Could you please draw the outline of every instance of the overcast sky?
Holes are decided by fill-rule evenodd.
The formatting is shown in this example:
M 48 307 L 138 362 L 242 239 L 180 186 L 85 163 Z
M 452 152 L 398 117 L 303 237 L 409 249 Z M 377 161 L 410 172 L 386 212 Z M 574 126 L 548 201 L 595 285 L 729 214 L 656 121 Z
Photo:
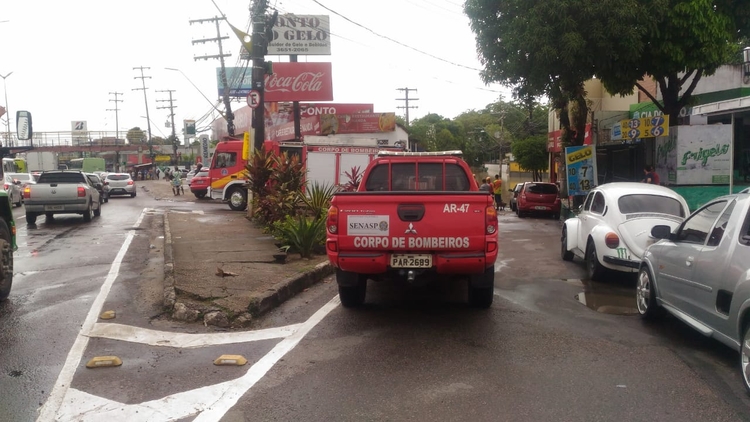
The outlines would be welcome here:
M 119 108 L 119 131 L 126 131 L 135 126 L 146 127 L 146 107 L 141 86 L 140 72 L 132 68 L 143 66 L 149 107 L 153 136 L 168 136 L 172 130 L 164 126 L 169 114 L 166 101 L 169 94 L 159 90 L 174 90 L 175 120 L 179 135 L 183 119 L 200 119 L 207 114 L 218 97 L 215 70 L 219 65 L 219 60 L 194 60 L 195 56 L 218 55 L 218 43 L 193 44 L 192 40 L 217 37 L 214 23 L 190 24 L 190 20 L 217 17 L 220 9 L 234 26 L 248 30 L 250 18 L 250 0 L 168 0 L 90 1 L 27 0 L 23 1 L 5 1 L 0 9 L 0 76 L 13 72 L 5 81 L 8 108 L 13 116 L 17 110 L 27 110 L 33 114 L 35 132 L 70 132 L 72 121 L 86 121 L 89 131 L 116 131 L 115 112 L 107 109 Z M 409 104 L 419 108 L 410 110 L 411 120 L 435 112 L 451 119 L 466 110 L 482 108 L 502 97 L 509 100 L 509 90 L 497 84 L 487 86 L 481 81 L 474 37 L 459 0 L 382 0 L 375 2 L 348 0 L 318 0 L 327 10 L 312 0 L 269 0 L 269 12 L 274 8 L 281 13 L 326 15 L 330 17 L 332 48 L 331 56 L 299 56 L 299 61 L 332 62 L 334 103 L 372 103 L 376 112 L 395 112 L 402 116 L 403 94 L 397 88 L 413 88 L 410 97 L 420 99 Z M 240 43 L 226 24 L 220 23 L 220 34 L 232 37 L 223 44 L 224 52 L 233 55 L 225 61 L 228 67 L 240 66 Z M 268 56 L 267 61 L 288 61 L 288 56 Z M 246 106 L 245 100 L 233 102 L 233 109 Z M 179 68 L 183 73 L 165 70 L 166 67 Z M 14 116 L 11 121 L 11 130 L 15 132 Z M 199 129 L 209 126 L 206 119 Z M 113 92 L 119 92 L 117 104 Z M 4 117 L 1 129 L 6 130 Z

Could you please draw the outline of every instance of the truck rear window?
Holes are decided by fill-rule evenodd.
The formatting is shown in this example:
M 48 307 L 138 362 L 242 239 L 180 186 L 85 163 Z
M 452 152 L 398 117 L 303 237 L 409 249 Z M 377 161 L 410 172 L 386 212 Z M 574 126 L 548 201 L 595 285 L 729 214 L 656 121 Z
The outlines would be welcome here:
M 44 172 L 39 178 L 38 183 L 42 184 L 61 183 L 87 183 L 82 173 L 48 173 Z
M 461 166 L 453 163 L 388 163 L 378 165 L 371 170 L 364 188 L 368 191 L 466 191 L 470 190 L 469 178 Z

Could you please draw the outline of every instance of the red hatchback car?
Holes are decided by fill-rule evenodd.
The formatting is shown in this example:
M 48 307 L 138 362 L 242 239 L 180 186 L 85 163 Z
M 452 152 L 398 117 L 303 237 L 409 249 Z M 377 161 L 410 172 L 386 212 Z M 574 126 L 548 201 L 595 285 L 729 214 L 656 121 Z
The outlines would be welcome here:
M 516 207 L 517 215 L 522 218 L 531 213 L 547 214 L 552 216 L 553 218 L 558 219 L 561 211 L 561 204 L 557 185 L 552 183 L 532 182 L 526 182 L 518 195 Z
M 198 198 L 203 198 L 207 195 L 210 182 L 209 174 L 208 169 L 202 170 L 190 179 L 189 185 L 190 191 Z

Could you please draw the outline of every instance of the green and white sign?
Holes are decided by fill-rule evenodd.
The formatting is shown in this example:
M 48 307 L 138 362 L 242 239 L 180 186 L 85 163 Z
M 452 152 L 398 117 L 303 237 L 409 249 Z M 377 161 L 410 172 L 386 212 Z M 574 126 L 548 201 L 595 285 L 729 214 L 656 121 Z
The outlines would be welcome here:
M 731 149 L 731 125 L 687 125 L 672 128 L 669 138 L 656 138 L 656 170 L 661 179 L 677 185 L 690 185 L 725 184 L 729 182 Z

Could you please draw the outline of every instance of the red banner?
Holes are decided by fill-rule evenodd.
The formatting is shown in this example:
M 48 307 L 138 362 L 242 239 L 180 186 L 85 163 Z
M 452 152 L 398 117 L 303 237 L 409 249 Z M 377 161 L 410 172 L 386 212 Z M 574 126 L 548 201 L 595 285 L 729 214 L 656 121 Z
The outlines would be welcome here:
M 548 138 L 547 151 L 553 153 L 562 152 L 562 140 L 561 142 L 562 134 L 562 130 L 556 130 L 548 133 Z M 583 145 L 590 145 L 593 143 L 593 139 L 591 131 L 591 125 L 589 122 L 585 127 L 585 132 L 584 141 Z
M 333 101 L 332 78 L 332 63 L 308 62 L 304 63 L 296 62 L 273 63 L 273 74 L 265 76 L 265 82 L 264 101 L 268 102 L 283 101 Z
M 295 139 L 294 121 L 266 128 L 266 140 L 278 141 L 278 142 Z M 314 116 L 300 119 L 300 128 L 302 136 L 309 135 L 321 135 L 319 116 Z
M 300 114 L 302 118 L 315 116 L 325 114 L 343 114 L 366 113 L 372 113 L 374 109 L 373 104 L 355 104 L 333 103 L 300 103 Z M 293 102 L 265 102 L 265 121 L 266 127 L 281 125 L 285 123 L 293 122 L 294 117 Z

